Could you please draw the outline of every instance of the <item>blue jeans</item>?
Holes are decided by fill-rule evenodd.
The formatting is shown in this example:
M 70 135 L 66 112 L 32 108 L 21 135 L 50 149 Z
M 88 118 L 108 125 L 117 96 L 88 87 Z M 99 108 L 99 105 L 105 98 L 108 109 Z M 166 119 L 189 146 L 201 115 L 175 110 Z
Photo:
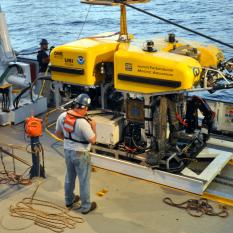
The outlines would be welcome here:
M 75 196 L 74 192 L 75 186 L 76 176 L 78 176 L 79 181 L 80 193 L 81 207 L 81 211 L 87 211 L 89 210 L 91 206 L 90 197 L 90 184 L 91 164 L 89 152 L 81 153 L 77 151 L 69 150 L 65 149 L 64 151 L 67 170 L 66 172 L 65 185 L 65 199 L 66 205 L 69 205 L 73 203 Z

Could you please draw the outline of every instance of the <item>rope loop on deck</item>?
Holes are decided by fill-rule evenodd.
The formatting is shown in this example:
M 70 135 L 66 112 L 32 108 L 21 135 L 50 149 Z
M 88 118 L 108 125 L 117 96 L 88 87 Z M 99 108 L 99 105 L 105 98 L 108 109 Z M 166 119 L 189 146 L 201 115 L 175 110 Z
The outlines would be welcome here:
M 75 229 L 76 225 L 85 222 L 83 218 L 70 213 L 70 210 L 64 207 L 48 201 L 38 199 L 34 198 L 39 188 L 42 183 L 39 178 L 35 179 L 36 183 L 36 188 L 31 196 L 24 198 L 20 201 L 13 205 L 9 206 L 10 216 L 19 218 L 24 219 L 32 220 L 32 224 L 26 227 L 15 229 L 6 227 L 3 223 L 1 218 L 0 225 L 5 229 L 18 231 L 27 229 L 34 225 L 36 225 L 43 228 L 48 229 L 56 233 L 61 233 L 65 231 L 65 229 Z
M 228 210 L 226 206 L 219 206 L 220 211 L 219 209 L 218 213 L 211 204 L 210 206 L 210 204 L 206 198 L 194 199 L 188 199 L 187 201 L 180 203 L 176 203 L 169 197 L 167 197 L 163 199 L 163 202 L 168 205 L 181 209 L 185 209 L 189 215 L 193 216 L 194 217 L 200 217 L 204 215 L 215 216 L 225 218 L 229 216 L 229 214 Z

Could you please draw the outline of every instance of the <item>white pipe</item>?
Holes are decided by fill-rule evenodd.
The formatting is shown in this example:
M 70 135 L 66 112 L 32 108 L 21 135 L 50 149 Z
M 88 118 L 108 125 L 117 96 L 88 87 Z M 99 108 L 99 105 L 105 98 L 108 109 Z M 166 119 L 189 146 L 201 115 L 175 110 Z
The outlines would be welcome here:
M 14 85 L 22 87 L 28 87 L 30 84 L 29 80 L 28 80 L 24 77 L 23 77 L 16 75 L 11 75 L 7 78 L 7 82 Z

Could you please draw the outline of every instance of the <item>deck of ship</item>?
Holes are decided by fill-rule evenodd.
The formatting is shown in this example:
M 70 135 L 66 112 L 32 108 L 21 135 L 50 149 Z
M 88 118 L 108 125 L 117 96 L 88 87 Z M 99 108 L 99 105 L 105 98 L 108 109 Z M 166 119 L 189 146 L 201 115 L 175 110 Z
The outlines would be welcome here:
M 85 220 L 85 222 L 77 225 L 76 229 L 68 229 L 64 232 L 101 233 L 117 233 L 121 232 L 126 233 L 130 232 L 139 233 L 195 233 L 202 233 L 206 232 L 217 233 L 223 232 L 230 233 L 233 231 L 233 208 L 229 206 L 230 216 L 226 218 L 206 216 L 199 218 L 190 217 L 184 210 L 177 209 L 166 205 L 162 201 L 164 197 L 170 197 L 177 202 L 182 202 L 190 198 L 197 198 L 194 195 L 162 186 L 152 183 L 97 168 L 92 174 L 91 183 L 91 192 L 92 200 L 97 201 L 98 207 L 94 212 L 87 215 L 81 215 Z M 64 196 L 63 185 L 65 170 L 65 165 L 63 156 L 55 151 L 51 146 L 55 142 L 50 138 L 45 133 L 41 140 L 45 150 L 45 160 L 47 177 L 37 192 L 37 198 L 54 202 L 60 205 L 64 205 Z M 12 186 L 0 184 L 0 214 L 1 224 L 9 228 L 21 228 L 31 223 L 27 220 L 10 217 L 8 209 L 10 205 L 20 201 L 22 198 L 30 196 L 35 189 L 35 185 L 27 186 Z M 3 127 L 0 128 L 1 142 L 10 143 L 18 145 L 25 145 L 22 125 Z M 31 227 L 17 232 L 22 232 L 26 233 L 37 232 L 46 233 L 51 231 L 32 225 Z M 27 161 L 31 161 L 30 155 L 22 152 L 17 153 Z M 96 193 L 104 188 L 109 191 L 102 197 L 97 196 Z M 11 230 L 7 230 L 0 226 L 0 233 L 12 232 Z M 17 163 L 17 169 L 20 171 L 26 168 L 22 165 Z M 6 163 L 10 163 L 11 159 L 4 157 Z M 218 203 L 211 203 L 217 207 Z M 2 169 L 0 164 L 0 171 Z

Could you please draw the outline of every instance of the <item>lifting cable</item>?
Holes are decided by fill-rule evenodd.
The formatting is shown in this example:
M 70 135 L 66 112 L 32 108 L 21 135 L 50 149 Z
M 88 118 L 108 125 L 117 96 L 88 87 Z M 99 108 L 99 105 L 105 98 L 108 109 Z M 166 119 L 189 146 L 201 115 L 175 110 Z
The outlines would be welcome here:
M 215 42 L 230 48 L 233 49 L 233 45 L 230 44 L 214 38 L 212 37 L 186 27 L 179 24 L 171 21 L 171 20 L 166 19 L 159 16 L 151 13 L 142 9 L 138 8 L 133 5 L 128 4 L 125 0 L 114 0 L 115 3 L 119 3 L 134 9 L 140 12 L 150 16 L 154 18 L 156 18 L 169 24 L 171 24 L 182 29 L 198 35 L 200 36 L 208 39 Z
M 219 206 L 219 211 L 217 212 L 212 205 L 209 204 L 208 200 L 204 198 L 200 198 L 199 200 L 195 199 L 188 199 L 187 201 L 180 203 L 174 203 L 172 199 L 168 197 L 167 197 L 163 199 L 163 202 L 166 204 L 177 208 L 186 210 L 188 214 L 194 217 L 200 217 L 204 215 L 215 216 L 225 218 L 229 216 L 229 213 L 227 208 L 224 204 L 224 206 Z
M 85 19 L 83 23 L 80 31 L 77 39 L 79 39 L 82 33 L 87 20 L 91 7 L 91 5 L 89 5 Z

